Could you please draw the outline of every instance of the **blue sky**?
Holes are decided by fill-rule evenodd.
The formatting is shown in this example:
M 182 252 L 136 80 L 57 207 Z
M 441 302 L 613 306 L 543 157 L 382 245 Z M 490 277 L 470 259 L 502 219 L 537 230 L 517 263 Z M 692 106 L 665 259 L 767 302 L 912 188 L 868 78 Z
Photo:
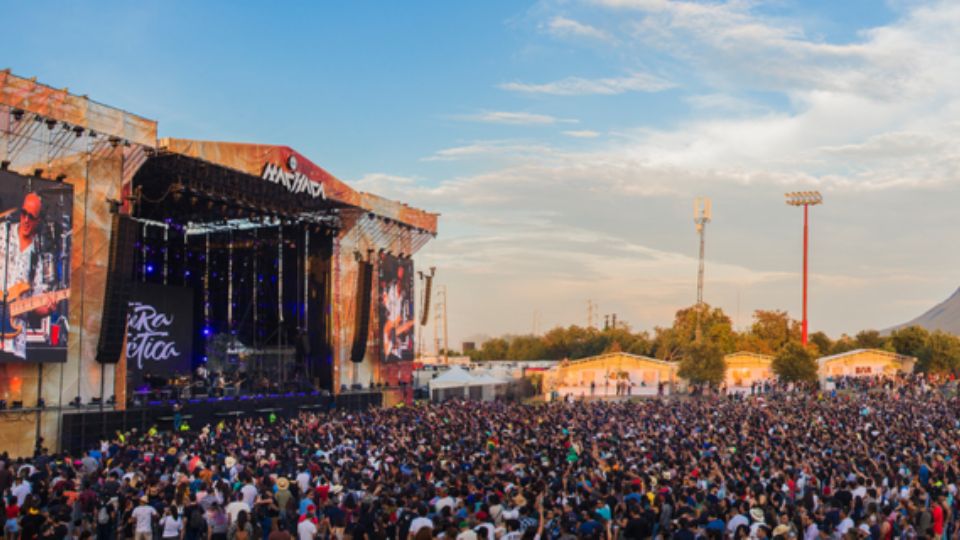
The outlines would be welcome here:
M 799 310 L 799 213 L 782 204 L 783 191 L 820 189 L 827 204 L 814 210 L 811 327 L 836 334 L 903 322 L 945 297 L 959 284 L 952 270 L 960 263 L 951 230 L 960 159 L 954 150 L 959 117 L 960 9 L 952 2 L 901 0 L 787 1 L 548 0 L 536 2 L 306 2 L 269 5 L 251 2 L 99 2 L 94 9 L 79 3 L 4 1 L 5 34 L 0 66 L 159 121 L 161 136 L 289 144 L 354 186 L 443 213 L 440 237 L 418 257 L 418 265 L 436 265 L 449 290 L 452 338 L 530 330 L 534 310 L 541 312 L 542 327 L 585 322 L 587 298 L 640 329 L 669 323 L 673 311 L 694 301 L 696 243 L 689 215 L 693 196 L 713 196 L 717 216 L 708 229 L 707 301 L 719 305 L 745 326 L 753 308 Z

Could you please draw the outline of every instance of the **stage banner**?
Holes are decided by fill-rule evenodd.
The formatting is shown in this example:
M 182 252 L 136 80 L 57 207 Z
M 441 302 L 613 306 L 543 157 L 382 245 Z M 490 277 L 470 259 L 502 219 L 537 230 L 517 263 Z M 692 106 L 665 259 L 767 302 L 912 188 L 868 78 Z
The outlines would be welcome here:
M 379 307 L 379 327 L 381 339 L 381 360 L 386 363 L 413 360 L 415 353 L 414 326 L 414 269 L 412 259 L 401 259 L 385 253 L 380 259 L 378 307 Z
M 71 247 L 73 187 L 68 184 L 0 171 L 0 282 L 3 294 L 0 305 L 0 362 L 65 362 L 67 354 Z
M 134 289 L 128 304 L 126 356 L 128 374 L 135 385 L 151 378 L 168 378 L 179 375 L 190 375 L 192 368 L 191 363 L 193 343 L 193 289 L 189 288 L 139 283 Z

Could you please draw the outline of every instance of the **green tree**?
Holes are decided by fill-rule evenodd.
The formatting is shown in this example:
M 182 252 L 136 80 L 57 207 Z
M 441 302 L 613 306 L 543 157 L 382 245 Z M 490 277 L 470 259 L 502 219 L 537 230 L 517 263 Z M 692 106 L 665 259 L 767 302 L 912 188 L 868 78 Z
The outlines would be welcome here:
M 703 340 L 699 342 L 690 343 L 685 349 L 679 366 L 678 375 L 695 384 L 704 384 L 717 385 L 724 379 L 726 366 L 723 353 L 718 344 Z
M 544 359 L 546 353 L 546 349 L 541 338 L 533 335 L 514 336 L 510 341 L 507 353 L 507 358 L 513 360 L 535 360 Z
M 842 334 L 833 344 L 829 353 L 831 355 L 839 354 L 857 349 L 856 341 L 846 334 Z
M 690 345 L 694 343 L 696 339 L 697 319 L 697 305 L 679 310 L 676 314 L 673 325 L 669 328 L 656 327 L 651 350 L 651 354 L 657 358 L 670 361 L 676 361 L 681 359 Z M 704 303 L 699 319 L 702 330 L 702 340 L 716 346 L 720 351 L 721 355 L 735 350 L 737 340 L 729 317 L 719 308 L 712 308 Z
M 772 366 L 773 371 L 782 382 L 802 382 L 815 381 L 817 377 L 817 364 L 812 351 L 797 341 L 788 341 L 774 359 Z
M 896 330 L 891 333 L 890 340 L 894 351 L 899 354 L 920 358 L 930 334 L 925 328 L 914 325 Z
M 930 334 L 919 356 L 917 368 L 921 371 L 931 373 L 947 373 L 956 372 L 960 366 L 960 339 L 950 334 L 937 330 Z
M 862 330 L 856 334 L 855 339 L 857 348 L 870 349 L 882 349 L 886 346 L 886 341 L 877 330 Z
M 823 331 L 818 331 L 808 335 L 808 344 L 812 344 L 816 347 L 818 356 L 824 356 L 830 354 L 831 348 L 834 346 L 832 341 Z
M 480 350 L 479 360 L 498 360 L 507 359 L 509 344 L 507 340 L 501 337 L 502 338 L 494 338 L 484 342 Z

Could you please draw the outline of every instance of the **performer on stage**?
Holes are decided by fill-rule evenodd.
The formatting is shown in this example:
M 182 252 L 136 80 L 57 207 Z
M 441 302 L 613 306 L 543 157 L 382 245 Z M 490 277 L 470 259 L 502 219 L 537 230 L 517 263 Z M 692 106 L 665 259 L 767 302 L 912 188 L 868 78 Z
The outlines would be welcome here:
M 5 308 L 0 305 L 0 310 L 7 318 L 0 322 L 2 330 L 2 351 L 6 354 L 11 354 L 22 360 L 26 360 L 27 328 L 39 326 L 31 323 L 30 319 L 48 317 L 56 308 L 56 300 L 50 296 L 31 310 L 13 316 L 14 301 L 38 296 L 47 291 L 42 263 L 45 250 L 38 240 L 41 223 L 42 200 L 37 193 L 27 193 L 19 210 L 19 218 L 17 222 L 0 224 L 0 281 L 7 300 Z M 9 212 L 5 219 L 14 213 Z
M 401 359 L 404 351 L 412 347 L 411 336 L 407 333 L 411 331 L 415 323 L 409 316 L 404 304 L 405 295 L 409 293 L 404 290 L 404 266 L 397 266 L 397 278 L 389 282 L 383 294 L 382 302 L 386 309 L 387 316 L 383 328 L 383 342 L 385 357 L 389 360 L 392 355 L 396 359 Z

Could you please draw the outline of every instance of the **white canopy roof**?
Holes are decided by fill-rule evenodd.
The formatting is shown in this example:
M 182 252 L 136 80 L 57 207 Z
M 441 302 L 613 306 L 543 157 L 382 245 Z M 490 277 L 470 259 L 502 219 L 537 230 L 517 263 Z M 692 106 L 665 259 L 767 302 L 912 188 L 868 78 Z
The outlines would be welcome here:
M 459 366 L 453 366 L 445 372 L 433 379 L 429 381 L 429 386 L 431 390 L 439 388 L 451 388 L 477 385 L 476 378 Z

